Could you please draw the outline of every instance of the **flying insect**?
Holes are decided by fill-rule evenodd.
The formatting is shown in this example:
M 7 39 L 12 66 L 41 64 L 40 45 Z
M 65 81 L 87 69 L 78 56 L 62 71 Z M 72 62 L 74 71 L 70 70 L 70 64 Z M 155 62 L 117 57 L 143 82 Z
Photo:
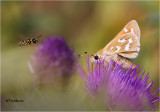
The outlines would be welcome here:
M 34 44 L 38 43 L 38 39 L 43 35 L 40 35 L 36 38 L 30 38 L 27 40 L 20 41 L 18 44 L 19 46 L 23 46 L 27 45 Z

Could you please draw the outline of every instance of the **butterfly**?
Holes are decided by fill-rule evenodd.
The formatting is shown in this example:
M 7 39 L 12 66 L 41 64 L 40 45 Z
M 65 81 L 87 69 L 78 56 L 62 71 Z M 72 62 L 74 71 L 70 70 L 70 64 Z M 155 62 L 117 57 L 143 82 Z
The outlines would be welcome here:
M 132 67 L 132 69 L 136 67 L 136 65 L 129 59 L 133 59 L 137 57 L 140 50 L 140 29 L 137 22 L 135 20 L 131 20 L 131 21 L 127 23 L 125 27 L 117 34 L 115 38 L 114 38 L 102 49 L 98 51 L 98 52 L 91 55 L 90 54 L 90 58 L 91 62 L 97 62 L 97 60 L 105 59 L 105 62 L 108 63 L 112 60 L 116 62 L 116 63 L 120 65 L 122 64 L 122 67 L 128 69 L 126 68 Z

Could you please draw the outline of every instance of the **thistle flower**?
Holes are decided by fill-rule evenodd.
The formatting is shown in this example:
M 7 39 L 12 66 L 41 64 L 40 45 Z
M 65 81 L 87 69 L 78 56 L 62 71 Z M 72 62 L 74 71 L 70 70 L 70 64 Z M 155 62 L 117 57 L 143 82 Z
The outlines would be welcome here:
M 144 71 L 140 76 L 140 71 L 142 70 L 137 68 L 139 68 L 138 66 L 134 69 L 132 69 L 124 70 L 121 65 L 115 64 L 117 63 L 113 61 L 109 62 L 105 68 L 104 65 L 104 60 L 101 61 L 94 64 L 94 69 L 90 68 L 89 61 L 89 56 L 87 59 L 87 64 L 88 74 L 84 71 L 83 67 L 79 65 L 80 72 L 79 75 L 84 79 L 88 93 L 92 96 L 95 97 L 99 94 L 103 94 L 103 97 L 105 106 L 111 110 L 120 111 L 149 111 L 154 110 L 156 106 L 154 102 L 159 102 L 159 97 L 154 97 L 154 96 L 159 90 L 158 88 L 155 93 L 150 92 L 150 88 L 154 85 L 153 81 L 152 80 L 149 84 L 147 83 L 149 78 L 148 74 L 142 79 L 143 74 L 144 76 Z M 111 65 L 115 65 L 114 67 Z
M 35 77 L 35 78 L 41 82 L 47 83 L 50 82 L 54 82 L 61 77 L 65 78 L 66 80 L 70 78 L 72 74 L 74 66 L 76 59 L 73 52 L 73 49 L 67 45 L 65 39 L 58 37 L 54 37 L 50 36 L 52 37 L 47 38 L 42 44 L 37 47 L 36 51 L 31 57 L 31 61 L 28 63 L 30 70 Z

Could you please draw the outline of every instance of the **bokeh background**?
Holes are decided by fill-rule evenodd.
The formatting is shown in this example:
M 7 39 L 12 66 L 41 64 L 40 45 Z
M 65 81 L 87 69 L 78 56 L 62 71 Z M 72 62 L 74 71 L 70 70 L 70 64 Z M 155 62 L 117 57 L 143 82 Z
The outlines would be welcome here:
M 1 6 L 1 70 L 1 94 L 2 110 L 105 110 L 103 103 L 99 101 L 95 101 L 89 98 L 89 97 L 85 90 L 85 85 L 80 76 L 75 73 L 71 79 L 66 91 L 58 84 L 55 85 L 38 87 L 31 89 L 35 81 L 29 70 L 27 63 L 30 59 L 31 54 L 35 52 L 35 47 L 39 44 L 21 47 L 16 44 L 22 40 L 28 39 L 28 37 L 35 37 L 41 34 L 40 43 L 46 38 L 52 35 L 56 35 L 64 37 L 67 41 L 68 45 L 72 47 L 77 55 L 82 54 L 86 51 L 91 54 L 104 47 L 113 37 L 117 35 L 126 24 L 128 22 L 133 19 L 138 22 L 141 32 L 141 49 L 138 57 L 134 60 L 136 64 L 140 64 L 150 76 L 149 82 L 152 81 L 159 82 L 159 5 L 158 1 L 112 1 L 90 1 L 86 2 L 82 1 L 59 1 L 44 2 L 40 1 L 36 2 L 12 2 L 2 1 Z M 21 99 L 25 101 L 22 103 L 8 103 L 4 100 L 9 99 Z M 81 64 L 85 64 L 85 57 L 79 58 Z M 159 83 L 156 84 L 158 87 Z

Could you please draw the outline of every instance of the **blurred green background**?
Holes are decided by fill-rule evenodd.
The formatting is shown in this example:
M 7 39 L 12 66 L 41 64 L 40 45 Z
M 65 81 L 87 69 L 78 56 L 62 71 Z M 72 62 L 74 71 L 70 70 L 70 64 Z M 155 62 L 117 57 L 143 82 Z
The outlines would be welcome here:
M 52 35 L 54 36 L 58 35 L 66 38 L 68 45 L 72 47 L 77 54 L 82 54 L 86 51 L 90 53 L 93 53 L 104 47 L 113 37 L 117 35 L 126 24 L 131 20 L 135 20 L 138 22 L 141 32 L 141 49 L 138 57 L 134 60 L 136 64 L 140 64 L 144 69 L 145 71 L 150 73 L 149 83 L 152 80 L 159 83 L 159 11 L 159 5 L 158 1 L 123 1 L 125 2 L 111 1 L 95 2 L 90 1 L 86 2 L 81 1 L 73 2 L 63 1 L 45 2 L 41 1 L 37 2 L 13 2 L 1 1 L 1 57 L 1 82 L 2 110 L 104 110 L 103 102 L 91 100 L 85 90 L 85 86 L 84 82 L 79 76 L 75 74 L 70 81 L 68 88 L 64 93 L 63 89 L 58 84 L 51 87 L 46 87 L 36 88 L 32 90 L 30 89 L 33 85 L 35 80 L 29 70 L 27 63 L 30 59 L 31 54 L 35 52 L 35 45 L 25 46 L 20 47 L 16 44 L 20 41 L 33 36 L 42 35 L 41 42 L 46 38 Z M 4 101 L 8 98 L 24 99 L 24 103 L 7 103 Z M 81 63 L 85 63 L 85 56 L 80 59 Z

